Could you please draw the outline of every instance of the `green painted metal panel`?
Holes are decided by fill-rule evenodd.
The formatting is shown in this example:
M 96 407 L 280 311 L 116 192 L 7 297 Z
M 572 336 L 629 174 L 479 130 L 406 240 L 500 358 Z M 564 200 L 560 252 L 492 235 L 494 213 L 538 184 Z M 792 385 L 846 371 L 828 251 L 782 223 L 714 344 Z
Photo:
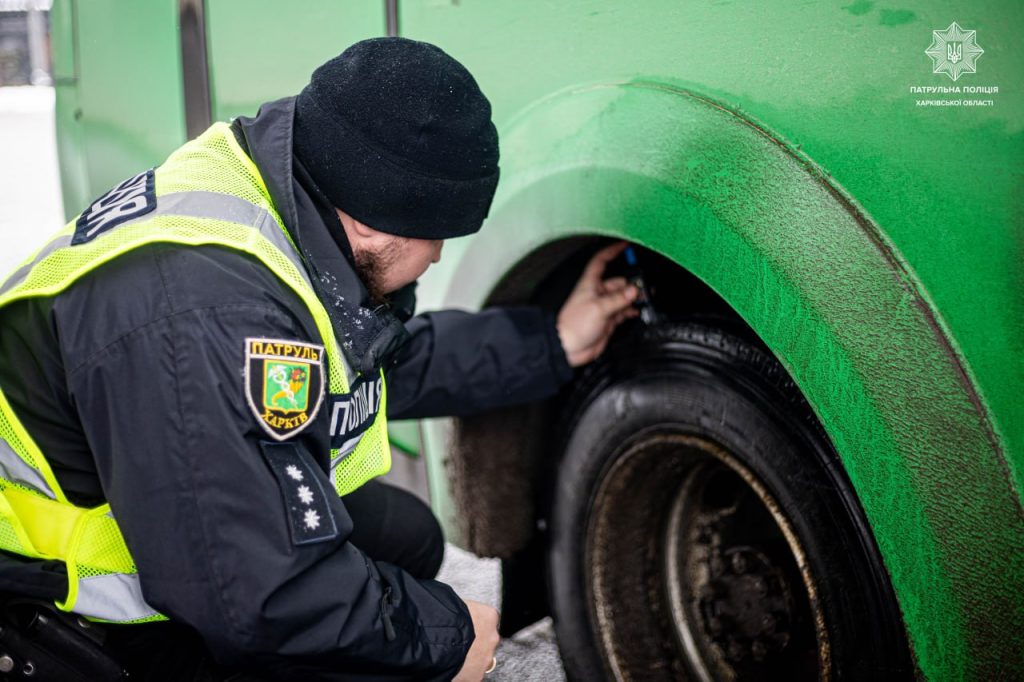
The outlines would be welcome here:
M 445 419 L 423 419 L 421 423 L 421 435 L 427 472 L 427 477 L 430 494 L 430 505 L 445 530 L 446 539 L 450 541 L 457 538 L 455 531 L 457 527 L 457 511 L 448 488 L 449 483 L 446 468 L 447 450 L 450 444 L 450 421 Z
M 66 141 L 59 148 L 63 164 L 69 164 L 63 173 L 65 211 L 69 217 L 78 213 L 86 203 L 139 169 L 160 164 L 169 152 L 185 140 L 177 24 L 177 3 L 172 0 L 138 3 L 113 0 L 73 0 L 77 46 L 77 81 L 71 93 L 58 86 L 58 124 Z M 68 60 L 58 49 L 67 45 L 54 43 L 58 64 Z M 61 0 L 55 10 L 66 15 L 70 2 Z M 77 165 L 85 175 L 81 178 L 71 164 Z
M 388 426 L 389 442 L 405 454 L 414 458 L 418 458 L 421 450 L 421 439 L 419 423 L 415 421 L 389 421 Z
M 971 3 L 969 7 L 942 2 L 905 3 L 908 9 L 888 9 L 874 2 L 684 4 L 648 1 L 640 6 L 613 2 L 521 2 L 500 4 L 469 0 L 456 3 L 415 0 L 400 3 L 401 34 L 438 43 L 467 65 L 491 99 L 500 130 L 516 112 L 552 92 L 581 83 L 646 77 L 681 83 L 758 118 L 783 139 L 811 156 L 884 226 L 885 233 L 915 273 L 942 323 L 947 326 L 1012 452 L 1024 453 L 1024 421 L 1018 385 L 1024 380 L 1024 277 L 1019 265 L 1024 255 L 1024 185 L 1020 181 L 1024 146 L 1024 92 L 1013 86 L 1024 67 L 1024 52 L 1017 32 L 1024 23 L 1024 4 L 1003 0 Z M 946 75 L 934 74 L 926 53 L 934 31 L 955 21 L 975 31 L 984 50 L 975 74 L 963 75 L 957 85 L 1003 86 L 997 95 L 973 95 L 996 103 L 982 108 L 918 108 L 911 86 L 954 85 Z M 1017 486 L 1024 485 L 1024 454 L 1012 463 Z
M 507 180 L 496 199 L 490 227 L 465 246 L 446 298 L 453 304 L 475 307 L 484 299 L 495 272 L 503 272 L 539 245 L 569 234 L 590 233 L 625 236 L 669 256 L 706 281 L 742 315 L 776 353 L 804 391 L 836 444 L 871 522 L 894 581 L 922 669 L 936 678 L 1004 665 L 1013 641 L 993 632 L 1020 632 L 1019 558 L 1024 550 L 1019 501 L 1008 479 L 1001 450 L 912 281 L 871 222 L 813 164 L 723 107 L 666 84 L 634 83 L 580 88 L 543 102 L 505 131 Z
M 76 76 L 74 33 L 74 5 L 73 0 L 56 0 L 52 5 L 49 17 L 50 21 L 50 34 L 52 57 L 52 68 L 54 80 L 58 82 L 72 82 Z
M 57 148 L 60 161 L 59 167 L 64 208 L 69 218 L 90 200 L 89 179 L 85 163 L 82 130 L 79 120 L 80 114 L 78 92 L 77 42 L 76 23 L 76 3 L 72 0 L 55 0 L 50 13 L 51 41 L 55 95 L 55 119 Z
M 667 254 L 712 285 L 770 345 L 803 388 L 835 442 L 859 493 L 894 581 L 921 668 L 930 678 L 991 677 L 1020 664 L 1024 545 L 1020 498 L 1024 442 L 1020 382 L 1024 375 L 1021 279 L 1021 192 L 1024 98 L 1010 86 L 1023 61 L 1014 31 L 1023 13 L 1016 3 L 977 3 L 954 14 L 934 1 L 896 12 L 871 3 L 773 4 L 770 12 L 733 4 L 698 6 L 647 2 L 644 11 L 613 2 L 492 4 L 468 1 L 459 3 L 403 2 L 402 35 L 436 42 L 467 64 L 493 102 L 502 137 L 503 181 L 483 234 L 453 245 L 425 293 L 432 301 L 479 305 L 502 272 L 539 245 L 579 231 L 626 236 Z M 918 107 L 910 86 L 950 84 L 925 54 L 933 33 L 954 20 L 975 31 L 986 54 L 970 84 L 1001 86 L 992 108 L 930 108 Z
M 386 29 L 383 0 L 321 0 L 293 3 L 276 0 L 217 0 L 206 4 L 207 39 L 214 120 L 225 120 L 233 116 L 254 114 L 261 103 L 300 92 L 315 68 L 353 43 L 366 38 L 385 35 Z

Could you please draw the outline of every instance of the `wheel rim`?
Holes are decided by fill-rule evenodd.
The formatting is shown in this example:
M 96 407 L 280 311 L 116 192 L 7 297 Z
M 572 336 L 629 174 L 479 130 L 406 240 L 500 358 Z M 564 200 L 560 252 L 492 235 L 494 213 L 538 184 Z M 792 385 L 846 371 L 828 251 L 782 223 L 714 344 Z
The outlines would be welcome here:
M 597 636 L 610 675 L 617 680 L 699 679 L 770 679 L 784 672 L 787 679 L 828 679 L 829 646 L 820 605 L 803 549 L 791 525 L 763 484 L 729 452 L 706 439 L 661 429 L 639 434 L 604 473 L 592 500 L 588 522 L 585 564 L 588 594 Z

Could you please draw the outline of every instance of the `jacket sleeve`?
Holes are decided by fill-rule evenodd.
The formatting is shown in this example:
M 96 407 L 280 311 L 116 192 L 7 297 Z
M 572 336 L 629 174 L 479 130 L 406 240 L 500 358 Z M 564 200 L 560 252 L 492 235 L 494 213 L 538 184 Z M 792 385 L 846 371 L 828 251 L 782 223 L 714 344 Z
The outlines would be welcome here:
M 478 313 L 450 310 L 420 314 L 406 324 L 412 338 L 397 355 L 395 364 L 388 373 L 388 417 L 392 419 L 423 418 L 441 416 L 463 416 L 502 407 L 539 400 L 553 394 L 573 376 L 556 330 L 554 316 L 538 307 L 491 307 Z
M 243 298 L 229 303 L 191 306 L 178 302 L 68 366 L 70 389 L 98 468 L 102 486 L 137 566 L 145 600 L 160 612 L 197 630 L 219 662 L 253 668 L 274 678 L 350 680 L 450 679 L 460 668 L 474 636 L 467 608 L 449 587 L 432 580 L 417 581 L 397 567 L 373 560 L 347 541 L 353 523 L 321 465 L 327 445 L 326 409 L 322 407 L 306 431 L 283 442 L 285 455 L 297 457 L 299 469 L 313 476 L 326 505 L 315 525 L 322 530 L 313 542 L 300 541 L 295 532 L 295 504 L 289 505 L 284 484 L 264 454 L 270 445 L 279 453 L 282 448 L 264 433 L 247 401 L 243 375 L 246 337 L 317 342 L 305 321 L 296 317 L 295 309 L 274 301 Z M 103 310 L 93 306 L 92 314 L 102 319 Z

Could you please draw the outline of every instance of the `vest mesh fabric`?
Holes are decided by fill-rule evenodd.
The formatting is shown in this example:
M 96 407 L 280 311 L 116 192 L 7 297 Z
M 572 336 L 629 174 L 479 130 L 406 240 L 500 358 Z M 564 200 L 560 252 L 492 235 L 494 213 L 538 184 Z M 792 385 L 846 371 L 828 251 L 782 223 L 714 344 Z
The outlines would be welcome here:
M 378 415 L 375 421 L 359 441 L 353 452 L 332 470 L 335 488 L 340 497 L 356 489 L 371 478 L 387 473 L 390 468 L 390 446 L 387 436 L 386 414 L 387 394 L 386 382 L 382 382 L 382 389 Z
M 49 467 L 34 443 L 15 416 L 4 394 L 0 390 L 0 438 L 7 443 L 18 457 L 35 470 L 49 474 L 48 478 L 52 479 Z M 35 550 L 23 531 L 15 513 L 2 495 L 0 494 L 0 548 L 18 554 L 31 557 L 41 558 L 41 554 Z M 0 493 L 9 488 L 15 488 L 31 494 L 46 496 L 33 488 L 0 476 Z

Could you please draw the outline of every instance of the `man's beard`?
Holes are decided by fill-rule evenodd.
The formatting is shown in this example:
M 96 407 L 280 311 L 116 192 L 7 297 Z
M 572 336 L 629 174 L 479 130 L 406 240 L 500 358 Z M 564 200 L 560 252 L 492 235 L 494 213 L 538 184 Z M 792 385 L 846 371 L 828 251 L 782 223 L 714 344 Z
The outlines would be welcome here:
M 385 278 L 388 271 L 401 257 L 399 240 L 397 239 L 378 251 L 361 250 L 354 252 L 354 264 L 357 275 L 367 289 L 370 299 L 374 306 L 388 304 L 390 292 L 385 290 Z

